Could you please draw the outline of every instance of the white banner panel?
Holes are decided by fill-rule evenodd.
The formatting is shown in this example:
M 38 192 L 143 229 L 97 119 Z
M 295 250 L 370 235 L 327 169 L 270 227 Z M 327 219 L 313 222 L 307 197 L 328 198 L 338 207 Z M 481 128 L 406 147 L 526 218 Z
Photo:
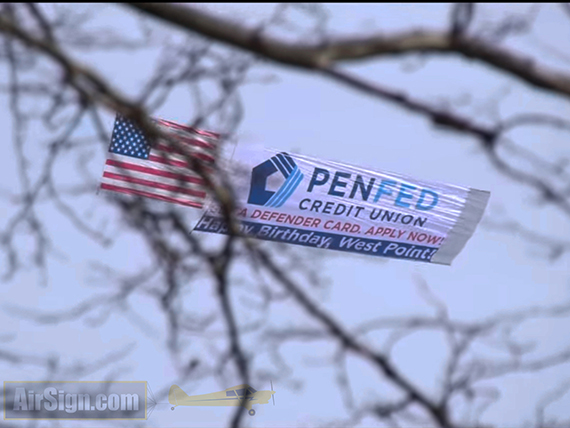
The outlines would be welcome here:
M 436 182 L 419 180 L 395 173 L 369 170 L 346 164 L 262 148 L 238 147 L 234 155 L 231 176 L 235 189 L 242 232 L 255 238 L 327 249 L 450 265 L 472 235 L 482 216 L 490 196 L 489 192 Z M 210 207 L 195 227 L 196 231 L 225 234 L 227 230 L 217 208 Z

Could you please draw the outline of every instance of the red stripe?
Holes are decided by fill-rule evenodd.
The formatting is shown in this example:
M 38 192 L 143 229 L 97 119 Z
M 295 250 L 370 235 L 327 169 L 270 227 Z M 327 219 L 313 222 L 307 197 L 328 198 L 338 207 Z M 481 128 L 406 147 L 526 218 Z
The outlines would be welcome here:
M 183 125 L 163 119 L 157 119 L 159 123 L 161 123 L 167 126 L 180 129 L 187 131 L 192 132 L 211 137 L 217 138 L 221 135 L 220 134 L 209 131 L 201 130 L 191 127 Z
M 149 159 L 150 161 L 163 164 L 185 168 L 190 168 L 190 166 L 187 162 L 171 159 L 164 157 L 150 154 Z M 210 162 L 214 160 L 210 156 L 199 154 L 193 154 L 189 157 L 194 157 L 206 161 Z
M 215 158 L 212 156 L 204 153 L 200 153 L 192 152 L 182 153 L 171 147 L 165 146 L 159 146 L 155 149 L 151 149 L 156 152 L 157 150 L 167 152 L 179 156 L 194 158 L 198 159 L 205 162 L 214 164 Z M 186 162 L 180 160 L 172 159 L 166 156 L 162 153 L 160 153 L 156 155 L 164 159 L 169 160 L 180 162 Z M 190 167 L 186 163 L 183 167 Z M 151 155 L 152 157 L 152 150 Z
M 130 170 L 173 179 L 186 182 L 200 184 L 204 185 L 204 180 L 200 178 L 159 170 L 125 162 L 117 161 L 111 159 L 107 159 L 106 164 L 113 166 Z
M 216 145 L 204 141 L 198 140 L 193 138 L 179 137 L 182 141 L 188 144 L 207 149 L 214 150 L 216 149 Z
M 101 189 L 123 193 L 129 194 L 133 194 L 150 198 L 158 199 L 166 202 L 175 203 L 187 206 L 198 208 L 202 208 L 204 204 L 194 202 L 184 201 L 177 199 L 151 193 L 132 189 L 124 188 L 104 183 L 101 184 Z
M 163 151 L 170 153 L 177 154 L 181 156 L 189 156 L 187 155 L 194 156 L 199 157 L 199 156 L 203 158 L 203 160 L 207 160 L 213 163 L 216 159 L 211 155 L 203 153 L 198 153 L 190 149 L 186 150 L 186 151 L 182 148 L 170 146 L 166 144 L 158 143 L 155 149 Z M 206 156 L 209 159 L 205 159 Z
M 109 178 L 142 185 L 148 186 L 179 193 L 197 197 L 202 198 L 206 198 L 206 193 L 202 191 L 198 191 L 179 187 L 153 181 L 146 180 L 133 177 L 129 177 L 109 172 L 104 172 L 103 177 Z
M 181 143 L 193 146 L 207 149 L 213 151 L 215 151 L 216 147 L 216 145 L 206 142 L 188 137 L 181 136 L 177 134 L 172 137 Z

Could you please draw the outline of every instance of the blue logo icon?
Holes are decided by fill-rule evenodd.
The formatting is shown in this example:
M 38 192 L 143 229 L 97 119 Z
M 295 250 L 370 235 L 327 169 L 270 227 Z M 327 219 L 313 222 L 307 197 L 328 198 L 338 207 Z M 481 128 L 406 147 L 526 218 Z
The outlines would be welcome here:
M 249 204 L 271 207 L 281 207 L 293 193 L 303 179 L 303 175 L 293 159 L 289 154 L 283 152 L 276 155 L 264 162 L 253 168 L 252 173 L 250 191 L 248 201 Z M 271 191 L 266 189 L 268 178 L 279 170 L 285 179 L 285 181 L 277 191 Z

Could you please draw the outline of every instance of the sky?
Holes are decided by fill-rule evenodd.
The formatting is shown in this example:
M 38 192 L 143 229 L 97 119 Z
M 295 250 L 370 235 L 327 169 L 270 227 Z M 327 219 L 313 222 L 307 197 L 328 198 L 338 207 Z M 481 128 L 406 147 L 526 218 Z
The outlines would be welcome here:
M 570 222 L 555 210 L 540 205 L 535 194 L 496 171 L 478 147 L 478 142 L 469 136 L 434 128 L 425 118 L 407 112 L 390 103 L 367 96 L 316 75 L 266 64 L 258 66 L 256 74 L 276 76 L 272 83 L 245 85 L 240 91 L 246 112 L 238 131 L 238 145 L 255 144 L 341 162 L 490 191 L 491 196 L 484 220 L 514 219 L 537 232 L 560 238 L 570 235 Z M 313 249 L 299 249 L 330 282 L 324 290 L 305 287 L 324 309 L 350 327 L 379 316 L 429 315 L 435 312 L 418 293 L 417 278 L 423 278 L 438 298 L 447 305 L 451 317 L 458 320 L 475 320 L 527 307 L 554 304 L 568 300 L 568 254 L 553 262 L 543 257 L 542 248 L 517 236 L 479 227 L 451 267 L 354 256 Z M 86 319 L 46 326 L 13 316 L 10 312 L 0 311 L 0 336 L 10 336 L 5 349 L 37 355 L 61 355 L 62 365 L 97 360 L 112 352 L 130 348 L 130 355 L 111 367 L 91 373 L 83 380 L 100 380 L 111 374 L 119 380 L 146 380 L 155 392 L 170 387 L 176 373 L 165 347 L 165 320 L 153 301 L 137 296 L 130 304 L 149 327 L 142 329 L 128 314 L 119 312 L 92 328 Z M 109 290 L 105 280 L 93 283 L 91 262 L 109 263 L 124 272 L 137 273 L 149 259 L 139 237 L 120 227 L 117 211 L 101 204 L 101 196 L 94 194 L 72 202 L 96 227 L 119 238 L 111 248 L 101 248 L 80 234 L 50 206 L 42 207 L 42 215 L 54 235 L 60 257 L 49 259 L 49 285 L 41 287 L 36 271 L 20 272 L 12 281 L 2 284 L 3 307 L 18 306 L 42 312 L 72 307 L 87 298 Z M 493 120 L 484 109 L 489 100 L 506 93 L 499 106 L 501 118 L 528 111 L 551 112 L 568 118 L 570 103 L 531 88 L 486 66 L 449 57 L 431 58 L 415 72 L 402 71 L 402 62 L 413 67 L 417 58 L 372 60 L 347 67 L 367 79 L 406 91 L 415 98 L 439 103 L 469 94 L 472 102 L 458 109 L 484 122 Z M 291 375 L 273 378 L 276 405 L 256 405 L 256 417 L 244 419 L 250 427 L 314 426 L 346 416 L 332 369 L 321 361 L 335 349 L 330 343 L 293 342 L 281 349 Z M 381 31 L 392 32 L 412 27 L 439 29 L 447 23 L 448 5 L 331 4 L 329 27 L 339 34 Z M 498 382 L 504 397 L 489 408 L 483 420 L 501 426 L 514 426 L 534 417 L 534 403 L 561 381 L 570 379 L 569 365 L 528 375 L 510 376 Z M 409 337 L 394 348 L 393 359 L 396 366 L 429 393 L 437 394 L 446 347 L 443 335 L 423 332 Z M 152 72 L 156 54 L 155 50 L 134 55 L 117 52 L 103 54 L 77 53 L 77 57 L 107 77 L 127 94 L 135 93 Z M 543 42 L 556 41 L 555 51 L 569 51 L 570 29 L 567 18 L 551 5 L 543 8 L 536 21 L 537 34 L 511 41 L 509 46 L 538 56 L 547 66 L 567 68 L 568 64 L 538 48 Z M 222 427 L 232 417 L 234 408 L 179 408 L 171 412 L 168 405 L 159 405 L 144 426 L 152 427 Z M 515 335 L 526 341 L 540 341 L 535 356 L 567 347 L 568 320 L 530 322 Z M 375 371 L 357 359 L 349 359 L 348 369 L 357 402 L 393 397 Z M 513 135 L 519 145 L 539 149 L 546 157 L 569 156 L 564 134 L 526 128 Z M 268 17 L 276 4 L 216 4 L 201 7 L 254 24 Z M 209 280 L 197 281 L 189 292 L 188 305 L 196 314 L 215 309 L 215 289 Z M 187 92 L 179 91 L 157 112 L 160 117 L 183 122 L 193 115 Z M 288 306 L 276 305 L 265 322 L 273 328 L 299 324 L 304 318 Z M 4 380 L 36 380 L 45 374 L 40 368 L 15 366 L 0 362 Z M 20 184 L 15 173 L 14 153 L 0 159 L 0 189 L 17 189 Z M 234 385 L 209 378 L 181 385 L 190 395 L 218 391 Z M 243 338 L 248 347 L 255 350 L 257 366 L 272 370 L 268 350 L 258 337 Z M 237 300 L 257 298 L 247 294 L 248 270 L 239 266 L 232 272 Z M 188 355 L 208 355 L 211 348 L 220 349 L 220 342 L 188 337 Z M 110 26 L 129 22 L 122 8 L 104 5 L 99 20 Z M 58 179 L 72 181 L 76 172 L 69 160 L 58 164 Z M 496 19 L 508 5 L 480 6 L 485 20 Z M 104 153 L 95 149 L 89 166 L 95 176 L 103 169 Z M 14 214 L 13 206 L 0 199 L 0 228 Z M 549 409 L 552 415 L 568 416 L 569 396 Z M 104 427 L 104 423 L 62 422 L 61 427 Z M 5 128 L 11 125 L 6 108 L 0 117 Z M 382 426 L 377 420 L 365 419 L 360 426 Z M 43 145 L 43 135 L 30 135 L 34 145 Z M 371 344 L 380 344 L 383 338 L 381 334 L 370 336 Z M 514 5 L 512 10 L 524 14 L 527 5 Z M 107 129 L 112 130 L 113 115 L 104 118 Z M 29 251 L 31 243 L 21 240 L 21 248 Z M 479 350 L 484 355 L 493 355 L 493 348 Z M 254 385 L 257 390 L 269 389 L 269 385 Z M 240 306 L 244 320 L 249 312 Z

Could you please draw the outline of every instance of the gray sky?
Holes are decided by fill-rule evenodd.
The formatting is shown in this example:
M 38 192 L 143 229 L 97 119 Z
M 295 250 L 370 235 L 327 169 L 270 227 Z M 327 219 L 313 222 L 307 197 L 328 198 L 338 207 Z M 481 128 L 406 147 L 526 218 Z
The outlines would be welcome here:
M 485 219 L 496 220 L 513 218 L 535 231 L 561 238 L 569 236 L 570 222 L 554 210 L 540 207 L 534 194 L 494 170 L 471 137 L 435 129 L 424 118 L 410 114 L 389 103 L 374 99 L 310 74 L 263 65 L 254 74 L 274 74 L 279 81 L 269 84 L 249 84 L 241 90 L 246 113 L 239 130 L 239 144 L 257 144 L 328 159 L 491 191 L 491 197 Z M 420 297 L 415 282 L 418 277 L 424 278 L 455 319 L 473 320 L 526 307 L 554 304 L 568 299 L 568 254 L 552 263 L 543 257 L 542 249 L 517 237 L 479 227 L 452 267 L 393 260 L 386 261 L 313 249 L 301 250 L 306 257 L 319 257 L 316 263 L 331 282 L 326 292 L 311 292 L 324 308 L 350 326 L 374 317 L 431 314 L 434 310 Z M 85 380 L 100 380 L 110 373 L 118 375 L 118 380 L 147 380 L 155 392 L 170 386 L 175 372 L 165 348 L 164 317 L 151 299 L 135 298 L 130 304 L 157 334 L 145 334 L 128 316 L 114 315 L 94 329 L 83 320 L 50 326 L 38 325 L 0 312 L 0 335 L 18 330 L 18 335 L 6 348 L 33 354 L 61 354 L 63 363 L 98 359 L 133 342 L 135 350 L 117 366 L 90 374 Z M 50 206 L 41 209 L 63 258 L 49 260 L 49 287 L 40 287 L 36 272 L 21 272 L 11 282 L 3 284 L 5 303 L 50 311 L 71 306 L 108 288 L 89 284 L 89 262 L 109 263 L 125 272 L 138 272 L 148 256 L 138 238 L 127 230 L 118 230 L 117 212 L 101 204 L 101 196 L 93 195 L 74 202 L 76 208 L 91 215 L 90 222 L 120 237 L 111 249 L 102 249 L 80 234 Z M 570 115 L 570 104 L 530 88 L 489 68 L 449 57 L 432 59 L 414 73 L 402 72 L 401 60 L 370 61 L 350 69 L 369 79 L 407 92 L 417 98 L 434 102 L 470 93 L 473 102 L 461 110 L 487 122 L 483 107 L 490 99 L 509 89 L 500 106 L 501 118 L 520 112 L 554 112 L 562 118 Z M 334 348 L 330 343 L 292 343 L 282 348 L 285 359 L 302 388 L 296 391 L 291 380 L 274 379 L 276 405 L 255 406 L 258 415 L 245 421 L 252 426 L 309 426 L 345 416 L 333 369 L 310 360 L 329 355 Z M 340 4 L 328 6 L 332 16 L 328 27 L 342 33 L 382 30 L 388 32 L 412 27 L 439 28 L 446 24 L 448 5 L 379 5 Z M 568 365 L 534 374 L 507 378 L 498 383 L 505 397 L 487 410 L 485 420 L 504 427 L 534 417 L 534 402 L 559 382 L 570 379 L 570 369 Z M 446 347 L 444 335 L 420 332 L 399 343 L 393 354 L 394 362 L 409 378 L 419 381 L 425 390 L 437 394 Z M 116 52 L 95 57 L 87 53 L 79 56 L 128 93 L 136 92 L 140 83 L 152 73 L 155 56 L 151 51 L 135 56 Z M 566 68 L 568 64 L 547 56 L 536 48 L 541 41 L 556 41 L 558 52 L 570 49 L 570 24 L 554 6 L 545 6 L 536 20 L 537 35 L 514 40 L 512 46 L 540 56 L 546 64 Z M 235 409 L 208 407 L 170 409 L 164 404 L 156 409 L 146 425 L 166 427 L 224 427 Z M 528 322 L 516 336 L 529 341 L 540 340 L 536 356 L 567 347 L 568 320 Z M 378 373 L 357 360 L 348 360 L 356 400 L 363 403 L 376 397 L 390 397 L 391 391 L 380 385 Z M 516 143 L 539 150 L 552 159 L 568 152 L 565 134 L 525 129 L 516 133 Z M 193 113 L 185 91 L 170 99 L 156 116 L 176 121 L 186 121 Z M 274 5 L 208 5 L 209 10 L 246 16 L 249 23 L 265 18 Z M 214 303 L 215 290 L 210 281 L 200 281 L 193 289 L 187 305 L 198 313 Z M 18 189 L 13 153 L 0 159 L 0 189 Z M 40 369 L 14 367 L 1 363 L 4 380 L 38 380 L 44 373 Z M 212 392 L 241 383 L 237 381 L 224 385 L 211 378 L 182 386 L 190 395 Z M 276 306 L 266 323 L 277 327 L 299 321 L 289 309 Z M 107 5 L 101 14 L 108 26 L 124 20 L 124 11 Z M 94 150 L 90 166 L 93 174 L 100 174 L 105 159 L 101 150 Z M 187 354 L 208 355 L 204 342 L 192 338 Z M 569 396 L 549 409 L 552 415 L 568 415 Z M 62 161 L 57 166 L 62 180 L 72 180 L 75 169 Z M 261 348 L 257 364 L 272 369 L 265 349 Z M 107 426 L 96 423 L 61 422 L 61 426 Z M 0 199 L 0 212 L 14 215 L 12 206 Z M 494 9 L 508 6 L 480 6 L 489 20 Z M 257 350 L 259 338 L 245 337 L 244 341 Z M 236 296 L 256 299 L 245 290 L 236 287 Z M 32 134 L 33 146 L 43 144 L 43 136 Z M 491 347 L 479 349 L 480 355 L 497 355 Z M 114 118 L 110 114 L 104 119 L 110 133 Z M 364 420 L 362 426 L 380 426 L 376 420 Z M 8 126 L 10 117 L 4 108 L 2 124 Z M 233 273 L 247 282 L 247 270 Z M 529 7 L 515 4 L 514 9 L 523 13 Z M 371 343 L 379 343 L 383 336 L 370 336 Z M 269 385 L 254 384 L 255 389 L 269 389 Z M 243 317 L 248 308 L 240 306 Z M 20 240 L 23 249 L 30 245 Z M 2 214 L 0 226 L 6 225 Z

